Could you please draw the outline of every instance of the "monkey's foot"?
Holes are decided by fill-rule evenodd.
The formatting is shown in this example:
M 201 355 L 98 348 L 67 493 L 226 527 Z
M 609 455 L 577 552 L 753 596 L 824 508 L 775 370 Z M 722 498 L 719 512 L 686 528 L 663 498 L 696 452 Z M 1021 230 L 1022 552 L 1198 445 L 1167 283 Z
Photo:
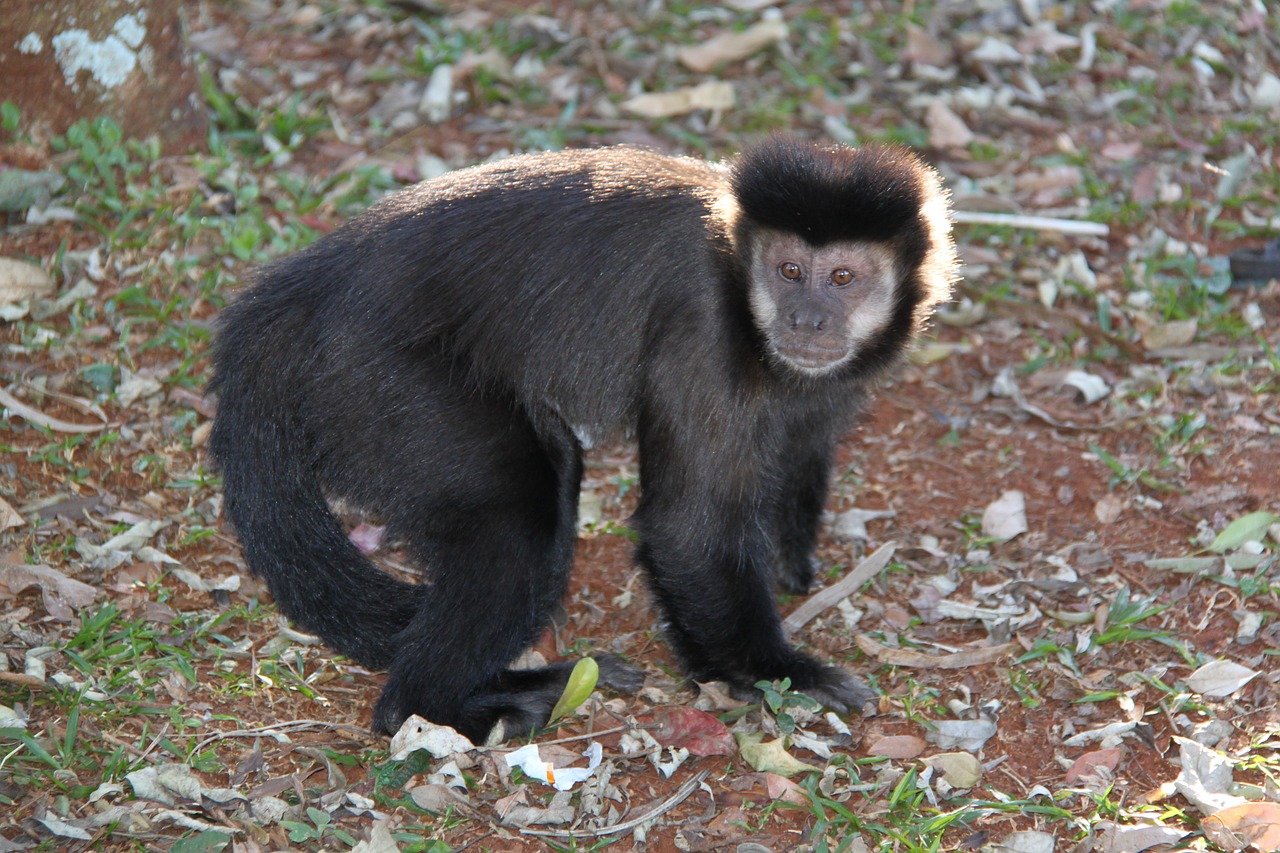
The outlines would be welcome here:
M 812 697 L 825 707 L 838 713 L 849 713 L 854 711 L 863 716 L 874 714 L 878 699 L 877 694 L 864 682 L 840 667 L 828 666 L 825 670 L 825 683 L 793 688 Z
M 876 693 L 864 682 L 840 666 L 822 664 L 806 655 L 799 655 L 789 670 L 790 689 L 808 695 L 830 710 L 843 714 L 855 712 L 863 716 L 874 714 L 878 698 Z M 745 701 L 759 702 L 761 697 L 760 691 L 752 685 L 731 683 L 731 691 L 734 696 Z
M 512 737 L 525 736 L 547 724 L 552 710 L 562 694 L 575 662 L 566 661 L 535 669 L 507 670 L 498 674 L 482 689 L 460 699 L 440 696 L 425 684 L 411 684 L 393 676 L 387 683 L 374 711 L 374 731 L 393 735 L 412 713 L 435 723 L 452 727 L 475 743 L 496 744 Z M 594 655 L 600 669 L 599 684 L 621 692 L 634 692 L 644 684 L 644 673 L 615 655 Z

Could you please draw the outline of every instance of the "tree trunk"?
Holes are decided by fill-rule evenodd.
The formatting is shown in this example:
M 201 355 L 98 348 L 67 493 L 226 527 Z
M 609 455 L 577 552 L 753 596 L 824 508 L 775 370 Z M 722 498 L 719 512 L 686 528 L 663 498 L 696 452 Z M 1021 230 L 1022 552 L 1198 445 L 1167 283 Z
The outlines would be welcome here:
M 2 0 L 3 11 L 0 15 L 0 100 L 12 100 L 22 111 L 24 125 L 43 132 L 62 133 L 78 119 L 109 116 L 119 123 L 126 135 L 141 138 L 156 135 L 167 152 L 181 152 L 205 142 L 206 121 L 180 15 L 182 0 Z

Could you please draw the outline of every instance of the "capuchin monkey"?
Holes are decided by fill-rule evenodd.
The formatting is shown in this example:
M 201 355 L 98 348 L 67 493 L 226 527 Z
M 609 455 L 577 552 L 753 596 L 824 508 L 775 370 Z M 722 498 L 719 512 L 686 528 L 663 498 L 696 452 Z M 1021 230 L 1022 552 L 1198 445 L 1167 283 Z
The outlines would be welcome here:
M 687 673 L 697 680 L 723 680 L 744 695 L 759 681 L 784 679 L 837 712 L 860 710 L 875 694 L 848 672 L 797 650 L 785 639 L 771 587 L 802 593 L 814 580 L 813 552 L 837 443 L 886 369 L 896 362 L 950 288 L 956 269 L 947 198 L 934 171 L 900 148 L 824 147 L 789 138 L 770 138 L 723 166 L 626 147 L 523 155 L 449 174 L 396 193 L 296 255 L 269 264 L 221 318 L 213 385 L 221 399 L 209 446 L 222 473 L 226 515 L 240 537 L 249 568 L 266 581 L 282 612 L 347 657 L 390 674 L 372 717 L 375 730 L 391 734 L 413 713 L 477 740 L 522 736 L 547 722 L 572 664 L 517 670 L 508 667 L 540 634 L 565 594 L 574 551 L 584 441 L 631 433 L 639 443 L 638 561 L 645 571 L 671 647 Z M 361 555 L 328 505 L 333 498 L 377 516 L 425 574 L 419 585 L 392 578 Z M 613 658 L 601 657 L 603 682 L 634 690 L 641 674 Z

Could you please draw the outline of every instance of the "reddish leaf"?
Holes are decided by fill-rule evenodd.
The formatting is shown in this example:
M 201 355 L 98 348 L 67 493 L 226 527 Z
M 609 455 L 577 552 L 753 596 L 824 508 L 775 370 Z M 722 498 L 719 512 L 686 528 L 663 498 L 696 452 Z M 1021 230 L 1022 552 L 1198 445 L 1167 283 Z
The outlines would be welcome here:
M 1065 775 L 1065 780 L 1069 785 L 1086 776 L 1095 775 L 1098 769 L 1104 767 L 1109 770 L 1114 771 L 1124 753 L 1123 749 L 1118 747 L 1090 752 L 1079 757 Z
M 663 746 L 687 749 L 693 756 L 731 755 L 736 752 L 735 742 L 727 727 L 712 714 L 689 707 L 671 707 L 658 710 L 642 720 L 646 725 L 655 726 L 650 732 Z

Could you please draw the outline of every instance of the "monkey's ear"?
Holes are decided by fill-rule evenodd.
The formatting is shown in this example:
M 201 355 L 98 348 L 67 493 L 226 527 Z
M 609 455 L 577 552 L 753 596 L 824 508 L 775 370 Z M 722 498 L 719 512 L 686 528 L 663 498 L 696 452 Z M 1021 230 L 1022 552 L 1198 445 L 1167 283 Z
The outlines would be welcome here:
M 755 224 L 797 234 L 816 246 L 847 240 L 887 241 L 918 225 L 918 216 L 929 199 L 944 195 L 937 174 L 910 151 L 894 147 L 826 147 L 793 137 L 772 136 L 746 149 L 732 164 L 732 188 L 740 208 Z

